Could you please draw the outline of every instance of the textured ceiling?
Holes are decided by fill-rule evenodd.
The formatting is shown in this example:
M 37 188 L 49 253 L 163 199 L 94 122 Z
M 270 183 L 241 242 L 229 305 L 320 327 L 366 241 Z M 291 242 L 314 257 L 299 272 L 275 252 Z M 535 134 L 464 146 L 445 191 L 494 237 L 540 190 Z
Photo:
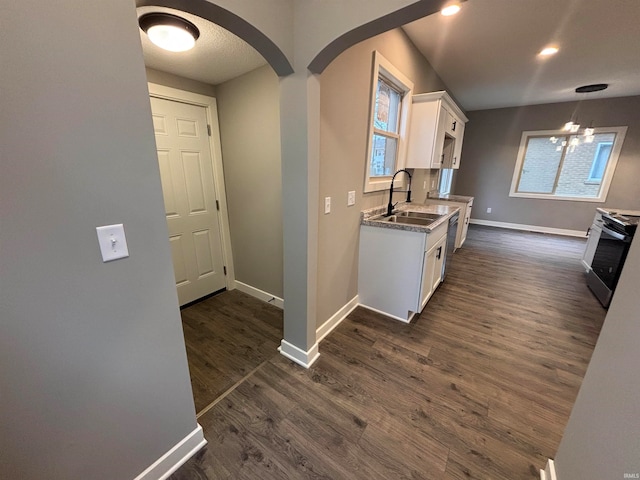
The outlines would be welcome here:
M 167 12 L 176 14 L 194 23 L 200 31 L 200 35 L 193 50 L 178 53 L 166 51 L 152 44 L 145 33 L 139 28 L 143 50 L 145 66 L 209 84 L 215 85 L 237 77 L 254 69 L 266 64 L 264 58 L 254 49 L 245 42 L 233 34 L 209 21 L 187 13 L 163 7 L 141 7 L 137 9 L 137 17 L 150 12 Z
M 640 95 L 640 0 L 467 0 L 458 16 L 446 17 L 435 14 L 402 27 L 439 74 L 453 94 L 466 110 L 471 110 L 597 98 Z M 573 90 L 578 86 L 592 83 L 609 83 L 610 87 L 601 93 L 577 94 Z M 536 53 L 549 44 L 557 44 L 560 48 L 559 53 L 543 60 L 536 57 Z

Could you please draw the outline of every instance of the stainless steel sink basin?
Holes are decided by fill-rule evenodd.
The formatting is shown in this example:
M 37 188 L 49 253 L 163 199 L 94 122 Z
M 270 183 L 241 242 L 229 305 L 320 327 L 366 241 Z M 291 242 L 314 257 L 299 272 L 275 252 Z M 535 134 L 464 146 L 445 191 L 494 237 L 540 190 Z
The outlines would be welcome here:
M 436 220 L 444 215 L 433 213 L 424 212 L 408 211 L 401 211 L 394 214 L 398 217 L 415 218 L 423 219 Z
M 409 217 L 411 216 L 403 216 L 393 215 L 379 220 L 390 223 L 395 223 L 413 225 L 427 226 L 433 223 L 436 219 Z

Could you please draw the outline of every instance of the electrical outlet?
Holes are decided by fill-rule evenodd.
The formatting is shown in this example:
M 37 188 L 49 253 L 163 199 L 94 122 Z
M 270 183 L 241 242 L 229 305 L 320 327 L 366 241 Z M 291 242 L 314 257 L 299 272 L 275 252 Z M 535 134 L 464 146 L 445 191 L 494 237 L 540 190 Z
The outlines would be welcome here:
M 486 212 L 490 214 L 491 212 L 492 214 L 492 208 L 490 207 L 488 207 L 486 211 Z
M 436 185 L 436 180 L 432 180 L 431 185 L 431 189 L 435 189 Z
M 348 193 L 347 206 L 353 206 L 355 203 L 355 191 L 349 191 Z
M 324 213 L 327 214 L 329 214 L 331 210 L 331 197 L 325 197 L 324 209 Z

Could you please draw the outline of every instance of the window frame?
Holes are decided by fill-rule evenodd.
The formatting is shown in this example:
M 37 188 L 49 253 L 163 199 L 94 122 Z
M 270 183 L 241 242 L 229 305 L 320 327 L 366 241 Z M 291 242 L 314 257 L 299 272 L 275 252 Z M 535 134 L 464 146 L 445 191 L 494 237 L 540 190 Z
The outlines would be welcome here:
M 611 154 L 600 183 L 601 186 L 598 197 L 587 197 L 565 196 L 557 195 L 553 193 L 547 194 L 541 193 L 519 192 L 517 190 L 521 175 L 526 153 L 527 142 L 530 137 L 542 137 L 546 136 L 569 137 L 576 136 L 563 130 L 545 130 L 523 131 L 521 138 L 509 193 L 509 197 L 539 199 L 601 203 L 605 202 L 607 197 L 610 186 L 618 161 L 627 130 L 627 126 L 620 126 L 616 127 L 599 127 L 594 129 L 594 134 L 603 133 L 615 133 L 616 135 L 611 152 Z M 584 182 L 588 182 L 587 178 Z
M 395 171 L 404 168 L 406 160 L 408 126 L 414 86 L 413 82 L 403 74 L 384 57 L 378 51 L 374 51 L 371 81 L 367 153 L 365 165 L 364 194 L 389 189 L 392 175 L 370 177 L 374 134 L 397 138 L 396 163 Z M 382 131 L 375 128 L 374 121 L 377 86 L 379 77 L 381 77 L 401 94 L 398 124 L 398 133 Z M 404 176 L 399 176 L 394 183 L 395 187 L 402 185 L 404 181 Z

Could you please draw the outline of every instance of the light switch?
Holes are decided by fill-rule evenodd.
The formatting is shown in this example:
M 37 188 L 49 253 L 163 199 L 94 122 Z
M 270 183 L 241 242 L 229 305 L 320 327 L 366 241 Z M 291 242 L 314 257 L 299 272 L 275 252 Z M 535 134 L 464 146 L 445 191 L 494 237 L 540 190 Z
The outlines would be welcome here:
M 347 205 L 349 206 L 353 206 L 355 203 L 355 191 L 349 191 L 348 194 L 348 198 Z
M 123 224 L 118 224 L 116 225 L 102 226 L 96 228 L 100 248 L 103 260 L 103 262 L 107 262 L 118 259 L 128 257 L 129 255 Z
M 325 197 L 324 212 L 325 214 L 329 214 L 331 210 L 331 197 Z

